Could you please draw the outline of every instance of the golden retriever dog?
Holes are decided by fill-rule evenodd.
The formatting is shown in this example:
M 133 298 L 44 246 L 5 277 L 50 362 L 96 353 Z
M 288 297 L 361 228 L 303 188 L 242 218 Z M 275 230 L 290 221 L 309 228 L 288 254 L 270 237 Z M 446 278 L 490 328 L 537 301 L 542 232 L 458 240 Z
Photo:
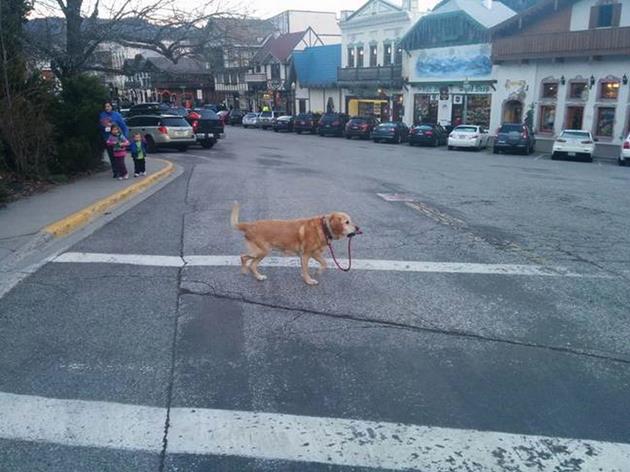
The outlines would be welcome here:
M 232 208 L 230 221 L 232 227 L 244 233 L 247 253 L 241 255 L 242 273 L 251 272 L 257 280 L 262 281 L 267 277 L 259 272 L 258 265 L 272 250 L 279 250 L 286 254 L 299 255 L 301 262 L 301 276 L 308 285 L 315 285 L 319 282 L 311 277 L 308 270 L 308 265 L 311 258 L 315 259 L 320 265 L 318 273 L 322 273 L 326 268 L 326 262 L 322 254 L 330 241 L 353 236 L 361 233 L 359 227 L 353 224 L 349 215 L 342 212 L 336 212 L 304 219 L 284 220 L 259 220 L 251 222 L 239 222 L 240 205 L 236 201 Z

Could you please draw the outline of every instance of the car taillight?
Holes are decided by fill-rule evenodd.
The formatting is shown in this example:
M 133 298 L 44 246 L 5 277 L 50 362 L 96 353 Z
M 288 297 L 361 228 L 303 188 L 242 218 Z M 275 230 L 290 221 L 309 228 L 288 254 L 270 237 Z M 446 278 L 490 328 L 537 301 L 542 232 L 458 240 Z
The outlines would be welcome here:
M 433 132 L 431 131 L 425 131 L 424 134 L 428 136 L 432 136 L 433 134 Z
M 368 129 L 369 127 L 369 125 L 367 124 L 363 124 L 359 127 L 361 127 L 361 129 Z
M 159 133 L 167 135 L 168 133 L 168 128 L 165 126 L 160 126 L 159 125 L 158 130 Z
M 199 124 L 198 120 L 194 120 L 192 123 L 192 126 L 194 131 L 198 128 Z
M 623 145 L 623 148 L 626 149 L 630 149 L 630 141 L 625 141 Z

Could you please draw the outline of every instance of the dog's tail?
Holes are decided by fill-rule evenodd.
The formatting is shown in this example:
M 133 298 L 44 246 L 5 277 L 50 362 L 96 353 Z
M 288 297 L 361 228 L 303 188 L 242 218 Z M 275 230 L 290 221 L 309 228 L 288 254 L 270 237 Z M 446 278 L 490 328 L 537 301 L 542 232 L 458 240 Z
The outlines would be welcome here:
M 235 201 L 232 207 L 231 215 L 230 219 L 231 225 L 234 229 L 243 231 L 245 224 L 243 223 L 239 223 L 239 217 L 240 207 L 239 203 Z

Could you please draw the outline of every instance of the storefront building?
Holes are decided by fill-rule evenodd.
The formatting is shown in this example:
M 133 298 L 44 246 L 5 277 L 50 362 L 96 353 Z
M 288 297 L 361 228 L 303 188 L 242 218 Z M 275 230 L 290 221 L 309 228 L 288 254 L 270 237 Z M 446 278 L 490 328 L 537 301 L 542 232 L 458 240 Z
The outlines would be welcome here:
M 495 81 L 491 61 L 490 28 L 514 16 L 515 12 L 500 2 L 471 0 L 448 0 L 441 3 L 433 10 L 418 20 L 400 42 L 406 53 L 403 69 L 405 88 L 403 99 L 406 111 L 404 121 L 411 124 L 426 123 L 439 123 L 445 126 L 456 126 L 463 123 L 480 125 L 487 128 L 490 124 Z
M 305 49 L 304 51 L 295 51 L 293 57 L 293 66 L 291 76 L 291 86 L 294 91 L 295 102 L 293 107 L 296 113 L 314 112 L 321 113 L 339 111 L 342 105 L 342 91 L 337 85 L 337 67 L 341 60 L 341 44 L 320 46 Z
M 497 85 L 496 99 L 493 104 L 492 127 L 498 126 L 503 122 L 521 122 L 528 118 L 544 150 L 550 147 L 553 139 L 564 129 L 582 129 L 591 131 L 598 140 L 597 151 L 600 155 L 616 156 L 620 144 L 630 129 L 630 87 L 628 79 L 630 75 L 630 4 L 617 0 L 543 0 L 534 7 L 494 29 L 492 58 Z
M 343 12 L 340 26 L 342 34 L 341 63 L 337 73 L 337 83 L 343 90 L 344 101 L 342 111 L 354 116 L 374 116 L 382 121 L 401 120 L 404 114 L 402 80 L 402 70 L 403 52 L 399 41 L 418 16 L 416 1 L 404 0 L 402 8 L 382 0 L 370 0 L 354 12 Z

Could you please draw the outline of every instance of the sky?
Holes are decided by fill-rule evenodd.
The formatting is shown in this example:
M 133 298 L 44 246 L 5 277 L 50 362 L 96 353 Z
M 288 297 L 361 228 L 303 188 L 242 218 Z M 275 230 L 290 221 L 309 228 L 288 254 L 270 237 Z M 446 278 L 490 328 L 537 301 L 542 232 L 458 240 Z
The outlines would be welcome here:
M 356 10 L 368 0 L 248 0 L 247 4 L 251 9 L 255 10 L 255 16 L 266 17 L 291 9 L 296 10 L 325 11 L 333 11 L 337 13 L 342 10 Z M 418 0 L 419 10 L 423 11 L 431 7 L 437 3 L 437 0 Z M 401 6 L 402 0 L 389 0 Z

